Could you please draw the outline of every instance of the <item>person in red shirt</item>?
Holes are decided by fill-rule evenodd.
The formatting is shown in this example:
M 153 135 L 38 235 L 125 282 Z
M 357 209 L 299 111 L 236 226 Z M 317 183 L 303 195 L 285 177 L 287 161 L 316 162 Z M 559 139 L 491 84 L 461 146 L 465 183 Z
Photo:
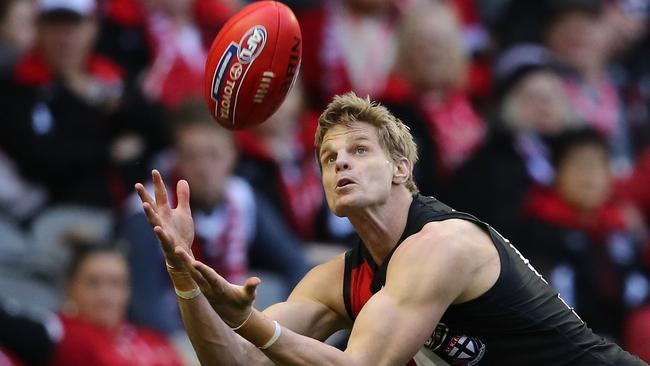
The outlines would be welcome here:
M 411 1 L 399 0 L 328 0 L 322 2 L 320 6 L 298 14 L 303 38 L 303 53 L 301 73 L 310 102 L 317 109 L 325 106 L 334 95 L 344 93 L 351 90 L 360 95 L 369 95 L 375 98 L 380 98 L 394 87 L 391 83 L 391 77 L 396 56 L 396 27 L 403 11 Z
M 27 181 L 45 186 L 51 204 L 74 203 L 104 207 L 118 206 L 127 195 L 123 184 L 139 178 L 140 166 L 146 166 L 146 160 L 165 144 L 165 132 L 152 126 L 159 126 L 161 111 L 125 82 L 123 70 L 112 61 L 94 51 L 96 36 L 99 25 L 99 6 L 95 0 L 44 0 L 39 2 L 36 44 L 17 63 L 11 75 L 0 81 L 0 108 L 3 112 L 3 122 L 0 126 L 0 147 Z
M 551 186 L 534 188 L 527 199 L 524 208 L 527 219 L 520 229 L 530 238 L 524 246 L 520 244 L 520 249 L 535 265 L 540 272 L 571 306 L 575 306 L 581 316 L 594 331 L 616 340 L 622 340 L 624 319 L 635 310 L 648 303 L 650 299 L 650 284 L 648 267 L 640 260 L 646 238 L 644 231 L 631 218 L 635 208 L 613 195 L 613 177 L 611 172 L 609 151 L 605 139 L 594 129 L 579 129 L 563 134 L 555 144 L 553 159 L 556 170 L 554 181 Z
M 397 30 L 398 52 L 392 86 L 380 101 L 409 127 L 419 147 L 421 160 L 414 173 L 421 191 L 425 194 L 446 198 L 446 188 L 462 165 L 482 143 L 485 135 L 485 123 L 472 103 L 468 91 L 468 84 L 470 60 L 463 41 L 462 29 L 457 13 L 449 3 L 422 3 L 411 7 L 402 17 Z
M 129 272 L 125 258 L 118 250 L 109 246 L 83 245 L 76 249 L 69 268 L 67 286 L 67 302 L 64 310 L 60 315 L 65 335 L 57 346 L 51 365 L 56 366 L 92 365 L 99 366 L 139 365 L 144 366 L 174 366 L 183 365 L 180 357 L 164 337 L 158 333 L 134 326 L 125 320 L 126 309 L 129 299 Z

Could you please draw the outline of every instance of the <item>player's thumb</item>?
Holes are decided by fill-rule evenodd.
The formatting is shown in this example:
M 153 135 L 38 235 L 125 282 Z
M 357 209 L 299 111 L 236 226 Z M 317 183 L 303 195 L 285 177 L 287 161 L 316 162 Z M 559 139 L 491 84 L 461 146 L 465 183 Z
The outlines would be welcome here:
M 244 291 L 247 296 L 252 300 L 255 298 L 256 290 L 259 285 L 262 281 L 257 277 L 252 277 L 247 279 L 243 287 L 244 287 Z

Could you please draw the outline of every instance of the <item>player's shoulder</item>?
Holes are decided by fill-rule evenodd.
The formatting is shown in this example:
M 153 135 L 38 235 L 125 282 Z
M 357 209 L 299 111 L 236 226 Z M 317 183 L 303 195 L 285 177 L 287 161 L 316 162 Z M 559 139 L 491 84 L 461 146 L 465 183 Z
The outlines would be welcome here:
M 467 247 L 467 243 L 485 242 L 489 237 L 486 232 L 475 223 L 468 220 L 455 218 L 445 220 L 430 222 L 424 225 L 421 230 L 411 236 L 407 240 L 420 243 L 423 245 L 437 246 L 441 246 L 447 249 L 462 249 Z
M 448 220 L 430 222 L 424 225 L 421 230 L 407 238 L 396 251 L 394 255 L 395 259 L 400 258 L 409 261 L 417 258 L 422 259 L 430 257 L 438 260 L 453 261 L 459 260 L 465 262 L 481 252 L 480 248 L 490 247 L 492 246 L 490 238 L 485 231 L 474 223 L 470 221 L 462 219 L 446 219 Z

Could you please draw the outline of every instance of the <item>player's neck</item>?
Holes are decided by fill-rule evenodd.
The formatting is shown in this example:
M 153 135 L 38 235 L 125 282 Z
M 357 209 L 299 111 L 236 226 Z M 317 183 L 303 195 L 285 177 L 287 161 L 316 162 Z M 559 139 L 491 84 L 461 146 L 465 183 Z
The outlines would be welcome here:
M 402 235 L 406 226 L 409 210 L 413 197 L 409 190 L 397 189 L 397 191 L 392 193 L 386 202 L 382 205 L 365 209 L 348 217 L 355 229 L 376 263 L 380 266 L 384 259 L 391 251 L 395 246 Z

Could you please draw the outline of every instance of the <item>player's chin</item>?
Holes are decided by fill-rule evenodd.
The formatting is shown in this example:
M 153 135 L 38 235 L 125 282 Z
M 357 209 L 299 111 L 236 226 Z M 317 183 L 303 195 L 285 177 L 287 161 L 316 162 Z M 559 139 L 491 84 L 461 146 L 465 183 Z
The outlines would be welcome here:
M 334 214 L 340 217 L 348 216 L 350 213 L 361 206 L 361 201 L 359 197 L 355 197 L 356 195 L 351 194 L 347 194 L 342 196 L 337 197 L 334 203 L 334 206 L 332 210 Z

